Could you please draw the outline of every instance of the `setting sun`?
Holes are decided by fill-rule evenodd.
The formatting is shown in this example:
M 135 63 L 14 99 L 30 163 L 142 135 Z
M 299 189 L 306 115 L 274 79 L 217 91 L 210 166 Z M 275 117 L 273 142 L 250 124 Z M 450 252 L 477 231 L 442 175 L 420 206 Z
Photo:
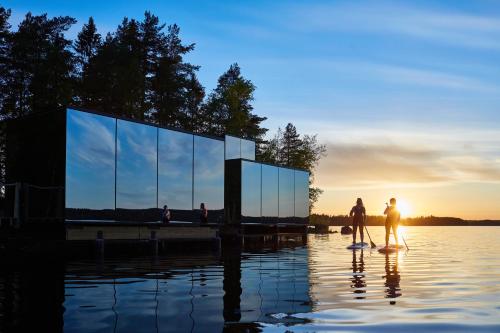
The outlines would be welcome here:
M 412 210 L 411 206 L 406 200 L 402 199 L 398 199 L 397 202 L 397 206 L 401 214 L 401 216 L 402 218 L 410 216 L 412 214 Z

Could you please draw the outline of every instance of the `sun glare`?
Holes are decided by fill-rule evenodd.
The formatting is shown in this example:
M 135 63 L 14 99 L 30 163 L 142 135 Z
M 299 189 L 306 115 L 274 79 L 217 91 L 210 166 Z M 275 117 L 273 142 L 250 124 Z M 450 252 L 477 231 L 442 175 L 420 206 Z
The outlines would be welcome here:
M 397 202 L 397 206 L 401 214 L 401 216 L 402 218 L 407 217 L 412 214 L 412 211 L 411 206 L 406 200 L 402 199 L 398 199 Z

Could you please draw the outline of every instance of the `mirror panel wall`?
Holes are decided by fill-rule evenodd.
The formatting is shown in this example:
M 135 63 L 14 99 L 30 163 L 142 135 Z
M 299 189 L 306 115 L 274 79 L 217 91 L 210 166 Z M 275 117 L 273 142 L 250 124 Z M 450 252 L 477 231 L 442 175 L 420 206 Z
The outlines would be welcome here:
M 66 218 L 71 219 L 91 219 L 114 220 L 115 198 L 115 151 L 116 119 L 89 113 L 68 109 L 66 115 L 66 210 Z

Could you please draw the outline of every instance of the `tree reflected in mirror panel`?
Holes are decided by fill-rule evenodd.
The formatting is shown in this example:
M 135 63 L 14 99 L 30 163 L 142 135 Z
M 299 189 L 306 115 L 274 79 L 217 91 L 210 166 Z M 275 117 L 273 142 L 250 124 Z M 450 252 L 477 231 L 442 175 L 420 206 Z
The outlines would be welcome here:
M 290 218 L 294 216 L 294 196 L 295 192 L 294 183 L 294 170 L 285 168 L 279 168 L 279 218 Z
M 307 218 L 309 215 L 309 172 L 295 170 L 295 217 L 300 218 Z
M 261 203 L 262 207 L 262 221 L 265 222 L 274 223 L 277 221 L 278 213 L 278 191 L 279 185 L 278 180 L 279 172 L 279 168 L 273 166 L 262 164 L 262 199 Z
M 225 159 L 237 159 L 241 158 L 241 142 L 240 138 L 235 137 L 226 135 L 225 138 Z
M 241 174 L 241 208 L 242 222 L 260 222 L 261 212 L 261 164 L 246 161 L 242 161 Z
M 67 114 L 66 165 L 66 196 L 67 218 L 74 219 L 113 219 L 113 211 L 115 207 L 115 132 L 116 120 L 111 118 L 84 112 L 68 109 Z
M 148 220 L 154 218 L 152 209 L 157 210 L 157 128 L 128 121 L 117 120 L 117 184 L 116 203 L 117 209 L 125 209 L 130 211 L 121 211 L 120 214 L 126 214 L 121 217 L 127 219 L 133 219 Z M 152 211 L 147 214 L 139 210 L 148 210 Z M 159 220 L 159 216 L 156 216 L 156 220 Z
M 192 196 L 193 145 L 193 135 L 185 133 L 162 129 L 159 129 L 158 141 L 159 139 L 158 148 L 158 204 L 161 209 L 166 204 L 170 209 L 181 210 L 192 210 Z M 173 220 L 176 217 L 172 216 Z
M 250 140 L 241 139 L 241 158 L 252 160 L 255 160 L 255 151 L 256 149 L 255 142 Z
M 194 208 L 199 209 L 201 203 L 205 203 L 206 207 L 210 212 L 208 218 L 210 222 L 223 222 L 224 196 L 224 141 L 198 136 L 194 136 Z

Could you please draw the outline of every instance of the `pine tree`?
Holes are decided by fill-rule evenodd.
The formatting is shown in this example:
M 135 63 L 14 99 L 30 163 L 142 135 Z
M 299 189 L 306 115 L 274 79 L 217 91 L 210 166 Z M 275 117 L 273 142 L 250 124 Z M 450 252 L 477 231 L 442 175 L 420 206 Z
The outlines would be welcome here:
M 159 63 L 155 70 L 152 80 L 153 111 L 152 116 L 155 122 L 159 124 L 185 128 L 189 126 L 190 121 L 189 116 L 189 109 L 187 101 L 188 96 L 196 95 L 201 86 L 198 81 L 195 74 L 199 67 L 183 61 L 183 56 L 193 50 L 195 46 L 194 44 L 183 44 L 179 36 L 180 32 L 180 28 L 175 24 L 168 27 Z
M 0 121 L 7 117 L 6 109 L 10 109 L 5 104 L 8 98 L 10 86 L 9 85 L 9 79 L 10 61 L 11 63 L 10 54 L 11 40 L 10 25 L 8 21 L 11 14 L 11 10 L 0 7 L 0 105 L 1 109 L 0 116 Z
M 231 65 L 229 69 L 219 77 L 217 86 L 209 96 L 203 110 L 209 120 L 210 127 L 206 130 L 211 134 L 220 135 L 228 134 L 256 140 L 260 140 L 266 133 L 267 129 L 260 127 L 260 123 L 268 118 L 259 117 L 252 113 L 253 107 L 251 103 L 254 99 L 253 94 L 256 88 L 251 81 L 244 78 L 241 74 L 240 67 L 236 63 Z
M 93 65 L 97 54 L 102 45 L 102 40 L 101 36 L 97 31 L 93 18 L 91 16 L 87 23 L 83 25 L 82 29 L 78 34 L 77 39 L 74 45 L 78 66 L 77 65 L 78 79 L 75 95 L 76 95 L 75 102 L 85 107 L 92 108 L 96 105 L 96 93 L 95 89 L 97 88 L 94 81 L 89 75 L 90 71 L 89 67 Z
M 325 145 L 319 144 L 316 135 L 303 135 L 302 138 L 293 124 L 288 123 L 284 131 L 279 128 L 275 136 L 262 145 L 257 158 L 259 161 L 287 166 L 306 170 L 310 172 L 309 185 L 309 192 L 310 208 L 312 209 L 323 191 L 320 188 L 312 187 L 314 180 L 314 175 L 315 168 L 318 164 L 320 159 L 325 156 L 326 150 Z
M 11 34 L 9 53 L 9 69 L 7 74 L 4 78 L 9 86 L 8 92 L 2 102 L 2 113 L 17 116 L 23 115 L 32 111 L 37 112 L 56 109 L 60 108 L 71 103 L 72 99 L 74 77 L 73 73 L 74 67 L 74 57 L 70 50 L 71 42 L 65 38 L 64 33 L 77 21 L 70 17 L 57 17 L 48 19 L 46 14 L 37 16 L 28 13 L 20 24 L 18 30 Z

